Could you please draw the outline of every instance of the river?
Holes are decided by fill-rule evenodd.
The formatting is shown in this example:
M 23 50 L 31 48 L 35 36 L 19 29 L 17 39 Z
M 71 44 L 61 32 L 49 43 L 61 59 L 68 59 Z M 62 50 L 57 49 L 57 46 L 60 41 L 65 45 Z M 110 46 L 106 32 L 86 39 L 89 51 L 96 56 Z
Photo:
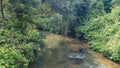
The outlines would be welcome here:
M 47 47 L 43 49 L 42 52 L 39 53 L 35 60 L 32 64 L 30 68 L 120 68 L 120 64 L 118 64 L 108 59 L 101 54 L 97 52 L 93 51 L 88 48 L 87 42 L 82 41 L 73 39 L 74 38 L 65 37 L 60 35 L 54 34 L 48 34 L 45 40 L 44 41 L 46 46 Z M 69 58 L 69 55 L 74 54 L 72 53 L 82 56 L 84 56 L 84 58 L 79 60 L 80 59 L 73 59 Z M 82 52 L 79 52 L 80 47 L 81 48 L 83 49 Z

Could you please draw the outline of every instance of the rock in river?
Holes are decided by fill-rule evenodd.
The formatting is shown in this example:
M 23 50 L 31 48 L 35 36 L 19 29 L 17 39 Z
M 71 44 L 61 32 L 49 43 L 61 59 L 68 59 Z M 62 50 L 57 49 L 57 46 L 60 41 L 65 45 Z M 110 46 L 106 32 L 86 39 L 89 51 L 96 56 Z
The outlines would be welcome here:
M 70 53 L 68 56 L 69 59 L 73 61 L 71 62 L 78 64 L 83 63 L 83 61 L 85 57 L 86 56 L 79 54 L 81 53 Z

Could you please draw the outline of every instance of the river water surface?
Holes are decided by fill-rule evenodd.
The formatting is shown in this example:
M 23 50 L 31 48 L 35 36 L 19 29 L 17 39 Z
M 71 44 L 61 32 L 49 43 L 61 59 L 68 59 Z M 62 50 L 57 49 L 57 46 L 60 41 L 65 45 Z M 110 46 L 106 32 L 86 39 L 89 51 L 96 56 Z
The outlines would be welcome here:
M 47 47 L 43 49 L 42 52 L 38 53 L 38 55 L 33 63 L 30 67 L 31 68 L 120 68 L 120 64 L 118 64 L 108 59 L 101 54 L 93 51 L 91 50 L 89 50 L 87 43 L 82 41 L 76 40 L 72 38 L 65 37 L 60 35 L 52 34 L 48 34 L 45 40 L 44 39 L 46 46 Z M 69 55 L 73 54 L 73 53 L 77 55 L 84 56 L 84 58 L 79 60 L 80 59 L 73 59 L 69 58 Z M 82 48 L 83 49 L 82 52 L 79 52 L 79 48 Z

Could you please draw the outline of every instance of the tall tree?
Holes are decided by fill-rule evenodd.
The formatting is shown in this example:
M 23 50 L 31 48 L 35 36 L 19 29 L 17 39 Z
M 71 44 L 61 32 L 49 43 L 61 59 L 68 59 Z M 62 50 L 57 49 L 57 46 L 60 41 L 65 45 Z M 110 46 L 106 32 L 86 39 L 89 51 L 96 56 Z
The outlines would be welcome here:
M 1 7 L 1 11 L 2 19 L 4 20 L 5 19 L 4 16 L 3 5 L 3 0 L 0 0 L 1 2 L 0 3 Z

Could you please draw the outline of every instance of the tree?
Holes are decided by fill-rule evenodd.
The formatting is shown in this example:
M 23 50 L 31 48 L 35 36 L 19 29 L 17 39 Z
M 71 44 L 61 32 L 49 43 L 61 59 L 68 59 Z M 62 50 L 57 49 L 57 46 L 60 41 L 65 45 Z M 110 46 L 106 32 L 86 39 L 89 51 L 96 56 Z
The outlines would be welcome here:
M 2 19 L 4 20 L 5 19 L 4 16 L 3 5 L 3 0 L 1 0 L 0 5 L 1 3 L 1 11 Z
M 44 37 L 44 35 L 40 34 L 39 30 L 36 28 L 36 24 L 33 22 L 32 17 L 32 13 L 33 15 L 37 12 L 32 11 L 33 7 L 35 9 L 39 9 L 35 7 L 39 5 L 37 1 L 37 0 L 32 1 L 26 0 L 1 0 L 1 4 L 0 5 L 3 6 L 2 9 L 4 8 L 4 11 L 1 12 L 1 16 L 0 18 L 3 18 L 2 14 L 4 15 L 4 19 L 2 19 L 2 22 L 6 22 L 9 24 L 6 24 L 5 29 L 4 29 L 0 27 L 0 56 L 3 58 L 0 58 L 0 67 L 3 68 L 17 68 L 22 67 L 27 68 L 27 67 L 29 63 L 29 62 L 33 61 L 34 58 L 36 54 L 35 55 L 35 51 L 40 51 L 44 46 L 45 45 L 41 43 L 43 43 L 42 40 Z M 4 35 L 3 33 L 4 30 Z M 3 5 L 4 3 L 4 7 Z

